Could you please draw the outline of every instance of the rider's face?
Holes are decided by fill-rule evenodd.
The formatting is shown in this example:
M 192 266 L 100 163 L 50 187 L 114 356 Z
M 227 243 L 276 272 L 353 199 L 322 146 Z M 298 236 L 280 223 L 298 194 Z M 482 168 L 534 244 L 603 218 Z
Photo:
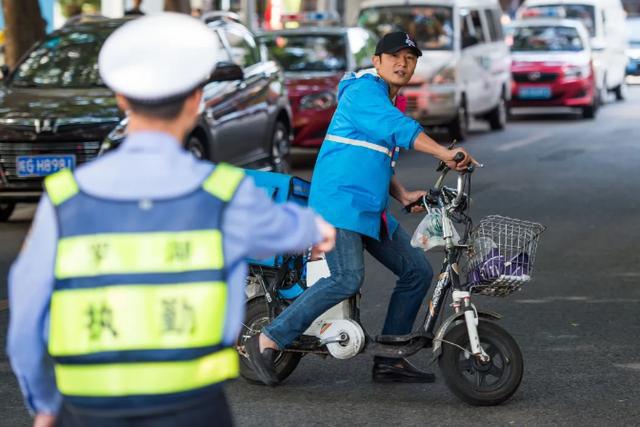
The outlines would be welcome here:
M 385 80 L 388 84 L 399 87 L 404 86 L 408 83 L 414 73 L 417 61 L 417 57 L 413 50 L 407 48 L 391 54 L 384 53 L 379 56 L 374 56 L 372 60 L 375 67 L 380 77 Z

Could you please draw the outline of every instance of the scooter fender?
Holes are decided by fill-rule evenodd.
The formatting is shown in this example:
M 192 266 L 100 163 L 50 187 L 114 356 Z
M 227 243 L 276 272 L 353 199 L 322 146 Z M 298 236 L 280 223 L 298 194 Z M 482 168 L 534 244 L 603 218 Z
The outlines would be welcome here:
M 453 314 L 444 321 L 438 330 L 433 340 L 433 345 L 432 349 L 433 355 L 433 360 L 436 360 L 440 355 L 442 351 L 442 340 L 448 331 L 457 324 L 464 321 L 464 312 L 460 310 L 460 312 Z M 486 311 L 478 310 L 477 314 L 479 318 L 483 318 L 491 320 L 500 320 L 503 316 L 498 313 L 491 311 Z

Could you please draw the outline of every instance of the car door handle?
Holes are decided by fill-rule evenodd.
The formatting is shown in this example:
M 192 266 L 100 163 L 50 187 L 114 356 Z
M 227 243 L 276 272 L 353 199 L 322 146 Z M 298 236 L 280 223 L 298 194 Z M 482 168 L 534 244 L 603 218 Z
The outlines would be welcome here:
M 245 81 L 241 81 L 236 84 L 236 88 L 242 90 L 246 88 L 247 86 L 247 85 Z

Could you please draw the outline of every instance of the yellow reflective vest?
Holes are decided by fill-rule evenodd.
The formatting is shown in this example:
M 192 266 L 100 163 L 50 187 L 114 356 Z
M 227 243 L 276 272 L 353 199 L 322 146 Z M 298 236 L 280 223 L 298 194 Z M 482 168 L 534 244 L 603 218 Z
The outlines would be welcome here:
M 70 170 L 64 170 L 45 179 L 46 191 L 55 208 L 59 235 L 55 265 L 55 283 L 50 305 L 49 353 L 54 358 L 57 387 L 71 405 L 89 408 L 147 408 L 204 395 L 238 374 L 238 358 L 236 350 L 222 343 L 227 303 L 227 282 L 221 225 L 223 212 L 244 177 L 242 170 L 223 164 L 217 166 L 201 187 L 189 194 L 172 199 L 124 201 L 102 199 L 83 192 Z

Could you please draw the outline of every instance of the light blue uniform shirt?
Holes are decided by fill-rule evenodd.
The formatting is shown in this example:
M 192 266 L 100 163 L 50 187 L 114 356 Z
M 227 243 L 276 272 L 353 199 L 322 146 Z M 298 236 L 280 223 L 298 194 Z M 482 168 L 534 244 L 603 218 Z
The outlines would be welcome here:
M 47 353 L 49 310 L 49 304 L 54 282 L 54 264 L 58 233 L 53 205 L 45 194 L 41 200 L 24 247 L 11 269 L 9 276 L 10 319 L 7 351 L 29 409 L 34 412 L 57 413 L 62 398 L 56 388 L 52 362 Z M 261 259 L 280 253 L 302 251 L 321 239 L 316 223 L 316 216 L 311 210 L 292 204 L 275 205 L 248 177 L 240 186 L 235 196 L 226 209 L 222 224 L 224 252 L 229 270 L 229 299 L 224 338 L 225 344 L 233 344 L 240 330 L 244 314 L 244 286 L 247 270 L 246 257 Z M 199 161 L 181 147 L 171 135 L 161 133 L 142 132 L 132 134 L 125 140 L 120 148 L 78 169 L 75 174 L 80 188 L 87 193 L 100 197 L 119 200 L 158 199 L 175 197 L 194 191 L 213 170 L 211 163 Z

